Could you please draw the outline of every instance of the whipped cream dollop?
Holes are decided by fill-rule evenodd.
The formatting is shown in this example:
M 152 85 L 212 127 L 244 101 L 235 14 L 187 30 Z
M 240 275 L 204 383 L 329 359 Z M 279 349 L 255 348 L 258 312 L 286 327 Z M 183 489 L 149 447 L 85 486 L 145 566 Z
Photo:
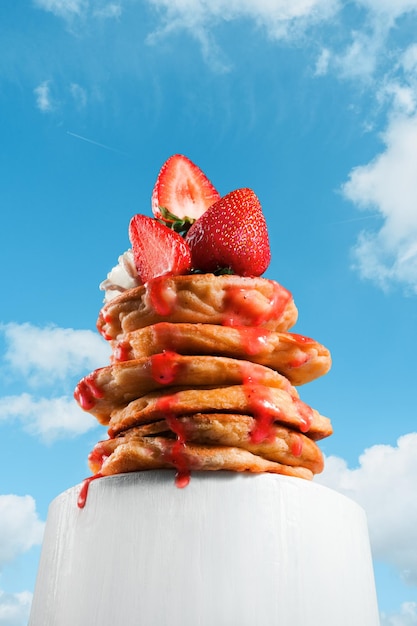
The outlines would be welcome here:
M 100 284 L 99 288 L 105 292 L 104 301 L 107 302 L 129 289 L 139 286 L 141 284 L 138 278 L 132 250 L 129 249 L 118 258 L 118 264 L 107 274 L 107 278 Z

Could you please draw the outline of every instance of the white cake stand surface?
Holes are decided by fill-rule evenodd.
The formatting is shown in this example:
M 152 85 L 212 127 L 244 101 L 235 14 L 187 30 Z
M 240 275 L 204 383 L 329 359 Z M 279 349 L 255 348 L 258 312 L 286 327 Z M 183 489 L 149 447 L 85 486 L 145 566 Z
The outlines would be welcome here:
M 363 510 L 353 501 L 323 486 L 300 479 L 268 474 L 252 475 L 223 472 L 192 473 L 190 485 L 183 489 L 176 488 L 172 471 L 150 471 L 101 478 L 91 483 L 85 508 L 77 508 L 80 484 L 61 494 L 52 502 L 49 511 L 29 626 L 379 626 L 379 620 L 367 525 Z

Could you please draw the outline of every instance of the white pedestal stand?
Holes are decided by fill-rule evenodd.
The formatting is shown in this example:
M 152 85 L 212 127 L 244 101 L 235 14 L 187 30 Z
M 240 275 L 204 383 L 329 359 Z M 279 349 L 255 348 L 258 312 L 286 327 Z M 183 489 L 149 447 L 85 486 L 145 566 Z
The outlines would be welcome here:
M 77 508 L 78 485 L 59 495 L 50 507 L 29 626 L 379 626 L 379 621 L 366 520 L 362 509 L 349 499 L 325 487 L 299 479 L 266 474 L 247 475 L 224 472 L 193 473 L 188 488 L 175 488 L 173 471 L 153 471 L 120 475 L 91 482 L 85 509 Z

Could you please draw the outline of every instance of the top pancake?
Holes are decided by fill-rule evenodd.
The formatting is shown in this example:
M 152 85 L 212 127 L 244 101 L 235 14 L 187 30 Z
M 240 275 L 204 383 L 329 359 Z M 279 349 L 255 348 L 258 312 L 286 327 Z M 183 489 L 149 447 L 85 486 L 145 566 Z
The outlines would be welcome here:
M 101 311 L 97 323 L 97 328 L 107 340 L 121 339 L 124 334 L 163 321 L 175 323 L 205 323 L 232 326 L 250 326 L 261 327 L 276 331 L 286 331 L 294 325 L 297 319 L 297 311 L 291 293 L 274 281 L 263 278 L 242 277 L 235 275 L 194 274 L 182 276 L 165 276 L 154 279 L 144 285 L 127 291 L 107 303 Z

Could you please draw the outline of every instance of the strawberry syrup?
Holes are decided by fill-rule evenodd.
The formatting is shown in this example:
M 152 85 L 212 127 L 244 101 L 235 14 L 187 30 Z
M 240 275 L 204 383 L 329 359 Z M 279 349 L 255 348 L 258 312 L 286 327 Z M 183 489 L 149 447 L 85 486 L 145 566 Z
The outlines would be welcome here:
M 176 301 L 176 295 L 174 291 L 167 281 L 167 274 L 148 281 L 146 285 L 147 294 L 152 306 L 157 313 L 159 315 L 163 317 L 169 316 L 173 311 Z
M 162 412 L 169 427 L 176 436 L 176 440 L 173 445 L 168 455 L 168 460 L 176 469 L 175 483 L 178 488 L 184 488 L 189 484 L 191 475 L 189 463 L 186 457 L 185 451 L 186 437 L 186 431 L 183 424 L 175 415 L 173 411 L 175 400 L 175 396 L 165 396 L 159 398 L 157 402 L 157 409 Z
M 292 455 L 296 457 L 300 457 L 302 453 L 303 447 L 303 442 L 301 436 L 296 433 L 293 433 L 293 438 L 291 442 L 290 451 Z
M 266 440 L 270 441 L 274 439 L 273 423 L 278 416 L 277 408 L 272 404 L 270 389 L 261 383 L 261 376 L 257 373 L 255 368 L 249 363 L 242 362 L 242 374 L 244 390 L 252 412 L 256 420 L 256 424 L 250 435 L 251 443 L 259 443 Z
M 225 306 L 226 312 L 222 323 L 229 326 L 244 325 L 260 326 L 273 319 L 279 320 L 283 314 L 292 297 L 290 292 L 277 283 L 273 283 L 273 293 L 272 297 L 267 305 L 258 301 L 258 293 L 251 293 L 245 287 L 229 286 L 225 296 Z
M 131 357 L 131 347 L 129 343 L 125 342 L 119 342 L 115 347 L 113 351 L 113 355 L 111 361 L 114 362 L 121 362 L 128 361 Z
M 94 408 L 97 399 L 100 399 L 104 397 L 104 393 L 97 385 L 95 380 L 96 376 L 96 372 L 93 372 L 82 379 L 78 384 L 73 395 L 83 410 L 89 411 Z
M 112 317 L 108 314 L 105 315 L 102 310 L 101 312 L 100 310 L 99 315 L 97 322 L 97 328 L 99 332 L 103 337 L 106 341 L 110 341 L 115 338 L 108 334 L 106 330 L 106 326 L 112 322 Z
M 298 413 L 300 417 L 300 423 L 299 427 L 301 432 L 305 433 L 309 431 L 311 427 L 313 419 L 313 411 L 311 407 L 310 407 L 299 399 L 294 399 L 294 403 L 296 407 Z
M 264 351 L 267 344 L 268 336 L 268 331 L 259 328 L 253 327 L 237 326 L 236 329 L 239 333 L 240 341 L 247 355 L 256 355 Z
M 175 382 L 179 368 L 178 356 L 177 353 L 170 351 L 166 351 L 150 356 L 151 366 L 151 374 L 153 379 L 160 384 L 168 385 Z
M 104 476 L 100 473 L 98 473 L 85 479 L 83 482 L 78 496 L 77 503 L 78 508 L 83 509 L 85 506 L 87 499 L 89 488 L 91 482 Z

